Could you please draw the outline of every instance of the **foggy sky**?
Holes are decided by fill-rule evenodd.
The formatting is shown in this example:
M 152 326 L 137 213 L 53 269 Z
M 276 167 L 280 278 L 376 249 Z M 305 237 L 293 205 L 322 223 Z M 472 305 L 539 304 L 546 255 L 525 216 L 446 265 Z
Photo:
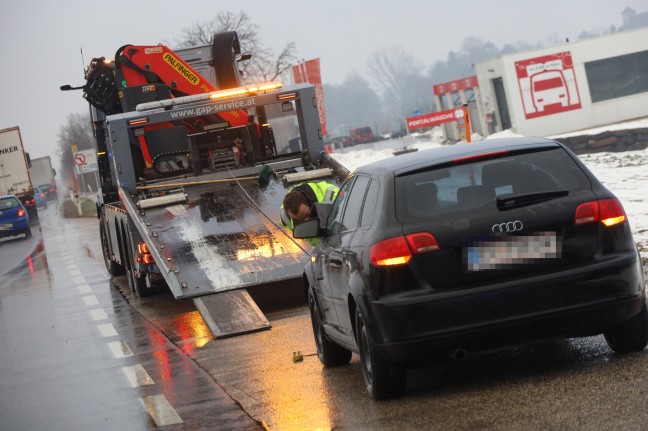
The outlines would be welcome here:
M 3 63 L 0 82 L 0 129 L 16 126 L 20 127 L 26 149 L 33 157 L 52 156 L 57 166 L 57 134 L 69 113 L 87 113 L 88 109 L 79 92 L 59 92 L 62 84 L 83 85 L 83 64 L 95 57 L 113 58 L 117 49 L 125 44 L 146 45 L 166 44 L 173 49 L 183 29 L 198 21 L 209 22 L 220 9 L 234 12 L 245 11 L 256 26 L 264 45 L 277 53 L 289 42 L 295 42 L 299 59 L 321 58 L 322 78 L 328 84 L 341 84 L 350 70 L 367 73 L 366 61 L 373 52 L 388 46 L 398 46 L 409 52 L 427 69 L 437 61 L 444 61 L 451 50 L 457 51 L 466 37 L 473 36 L 492 42 L 498 47 L 518 41 L 534 43 L 568 38 L 575 40 L 582 31 L 604 30 L 622 24 L 621 12 L 628 6 L 640 13 L 648 11 L 648 2 L 640 0 L 546 0 L 541 2 L 465 0 L 461 2 L 360 0 L 294 1 L 264 1 L 251 0 L 236 3 L 211 0 L 178 1 L 162 0 L 115 0 L 108 2 L 69 0 L 5 1 L 0 6 L 0 50 Z

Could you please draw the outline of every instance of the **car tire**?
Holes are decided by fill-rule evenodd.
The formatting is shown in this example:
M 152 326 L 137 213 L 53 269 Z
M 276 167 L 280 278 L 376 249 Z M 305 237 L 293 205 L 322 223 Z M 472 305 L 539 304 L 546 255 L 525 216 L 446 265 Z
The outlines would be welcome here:
M 328 340 L 326 336 L 322 325 L 318 306 L 315 300 L 313 292 L 309 288 L 308 295 L 308 299 L 312 325 L 317 351 L 317 355 L 321 363 L 327 367 L 332 367 L 344 365 L 350 362 L 352 355 L 350 351 Z
M 604 332 L 604 337 L 608 345 L 615 353 L 620 354 L 642 351 L 648 344 L 648 309 L 644 298 L 641 310 L 635 317 Z
M 123 266 L 112 260 L 109 254 L 110 253 L 108 245 L 108 235 L 106 229 L 107 229 L 104 223 L 100 220 L 100 235 L 102 251 L 103 256 L 105 265 L 108 272 L 111 276 L 116 276 L 125 274 L 125 270 Z
M 357 342 L 360 354 L 360 361 L 362 373 L 367 391 L 373 399 L 379 400 L 398 397 L 404 393 L 406 388 L 406 369 L 402 366 L 388 362 L 380 355 L 376 348 L 367 328 L 365 320 L 359 310 L 356 313 L 356 332 Z
M 25 231 L 25 239 L 31 238 L 32 236 L 32 234 L 31 227 L 28 227 Z

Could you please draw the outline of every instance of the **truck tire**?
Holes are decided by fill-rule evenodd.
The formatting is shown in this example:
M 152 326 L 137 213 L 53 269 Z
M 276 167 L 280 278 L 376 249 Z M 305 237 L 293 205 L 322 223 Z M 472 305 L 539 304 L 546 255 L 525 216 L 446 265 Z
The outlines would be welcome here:
M 241 52 L 239 40 L 236 32 L 224 32 L 215 34 L 212 43 L 212 59 L 216 73 L 218 88 L 222 90 L 240 86 L 240 79 L 237 67 L 236 57 Z
M 127 273 L 130 288 L 133 293 L 138 297 L 143 297 L 147 296 L 148 292 L 146 285 L 146 276 L 139 276 L 135 275 L 135 271 L 132 269 Z
M 125 273 L 124 267 L 111 259 L 109 246 L 108 243 L 108 237 L 107 228 L 105 224 L 100 220 L 100 234 L 102 250 L 105 265 L 108 272 L 111 276 L 115 276 L 122 275 Z

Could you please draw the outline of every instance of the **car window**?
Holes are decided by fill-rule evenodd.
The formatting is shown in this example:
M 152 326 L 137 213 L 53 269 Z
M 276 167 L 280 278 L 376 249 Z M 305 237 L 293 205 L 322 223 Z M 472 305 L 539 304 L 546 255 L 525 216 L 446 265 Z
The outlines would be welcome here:
M 516 194 L 525 194 L 561 190 L 573 192 L 590 188 L 589 180 L 570 156 L 561 148 L 510 155 L 497 159 L 479 160 L 471 163 L 435 169 L 397 177 L 396 188 L 397 217 L 402 221 L 475 209 L 490 205 L 495 206 L 497 197 Z
M 351 230 L 357 228 L 359 224 L 361 211 L 368 184 L 369 184 L 369 177 L 361 175 L 358 175 L 350 191 L 350 193 L 342 219 L 342 230 Z
M 17 199 L 15 198 L 7 198 L 0 200 L 0 209 L 9 209 L 17 207 L 20 205 Z
M 375 212 L 378 195 L 379 188 L 379 184 L 377 180 L 371 180 L 362 211 L 360 227 L 362 228 L 366 228 L 371 226 L 373 221 Z
M 327 220 L 327 233 L 330 235 L 335 235 L 341 231 L 342 225 L 342 211 L 347 200 L 348 199 L 350 190 L 356 177 L 354 176 L 346 180 L 341 187 L 339 192 L 333 204 L 333 206 Z

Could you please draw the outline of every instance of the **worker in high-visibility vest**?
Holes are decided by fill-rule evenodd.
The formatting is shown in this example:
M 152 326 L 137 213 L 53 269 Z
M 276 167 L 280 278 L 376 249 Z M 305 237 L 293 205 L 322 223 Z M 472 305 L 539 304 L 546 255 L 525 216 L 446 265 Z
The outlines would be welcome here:
M 294 187 L 288 192 L 283 201 L 280 211 L 280 218 L 283 226 L 292 231 L 295 225 L 306 220 L 317 217 L 316 209 L 314 205 L 316 203 L 333 202 L 339 191 L 338 187 L 325 181 L 318 182 L 304 182 Z

